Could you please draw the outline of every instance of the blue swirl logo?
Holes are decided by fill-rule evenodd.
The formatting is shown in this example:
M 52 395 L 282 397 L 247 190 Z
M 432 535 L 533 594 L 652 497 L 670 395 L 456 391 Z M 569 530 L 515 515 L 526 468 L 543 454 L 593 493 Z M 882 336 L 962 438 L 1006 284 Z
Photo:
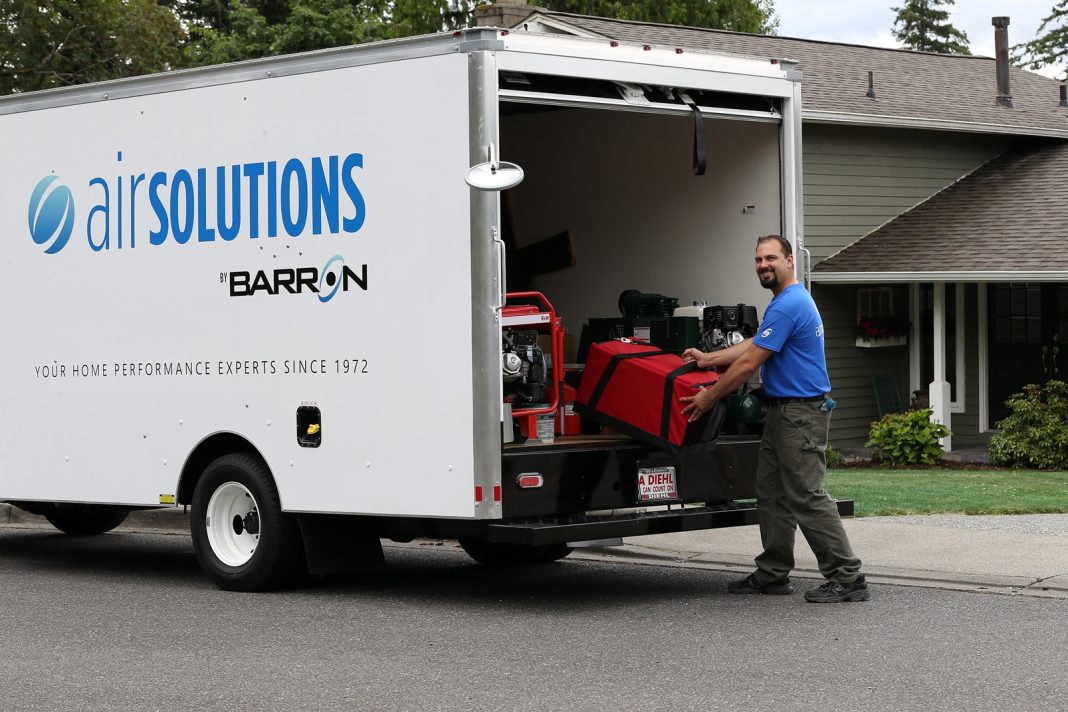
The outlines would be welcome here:
M 48 245 L 45 254 L 53 254 L 59 252 L 67 243 L 72 233 L 75 215 L 74 201 L 70 189 L 64 185 L 53 185 L 58 178 L 52 174 L 39 181 L 30 198 L 28 213 L 29 231 L 34 242 L 38 245 Z
M 344 274 L 344 263 L 343 259 L 340 255 L 336 255 L 329 259 L 320 274 L 320 278 L 318 286 L 318 299 L 323 303 L 330 301 L 342 285 Z M 337 271 L 331 271 L 331 267 L 337 263 L 338 267 Z

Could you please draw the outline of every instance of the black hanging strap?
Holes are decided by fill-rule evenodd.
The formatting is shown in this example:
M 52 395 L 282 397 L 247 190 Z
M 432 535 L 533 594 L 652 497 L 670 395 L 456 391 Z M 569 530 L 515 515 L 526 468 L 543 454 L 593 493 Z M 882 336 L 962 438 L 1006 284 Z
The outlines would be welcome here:
M 660 430 L 661 438 L 667 441 L 669 436 L 670 422 L 671 415 L 674 408 L 679 407 L 674 398 L 674 382 L 680 376 L 691 372 L 697 369 L 697 365 L 695 361 L 690 361 L 670 372 L 666 377 L 663 397 L 661 427 Z
M 703 118 L 700 110 L 690 97 L 684 94 L 680 94 L 682 100 L 690 107 L 694 114 L 695 121 L 693 151 L 693 174 L 700 177 L 706 173 L 706 156 L 704 142 L 704 127 Z

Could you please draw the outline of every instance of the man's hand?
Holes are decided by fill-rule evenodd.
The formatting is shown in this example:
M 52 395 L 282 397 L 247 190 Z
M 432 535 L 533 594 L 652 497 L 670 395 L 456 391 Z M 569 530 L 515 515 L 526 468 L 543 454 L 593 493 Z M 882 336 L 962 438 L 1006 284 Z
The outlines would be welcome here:
M 688 404 L 681 410 L 683 415 L 689 414 L 688 422 L 694 422 L 711 410 L 715 403 L 716 399 L 709 390 L 705 389 L 704 386 L 700 386 L 700 392 L 693 396 L 684 396 L 679 399 L 680 401 Z
M 707 354 L 695 348 L 687 348 L 681 355 L 684 362 L 695 361 L 697 366 L 703 368 L 707 367 L 709 358 Z
M 722 373 L 711 389 L 701 388 L 700 392 L 692 396 L 682 397 L 678 400 L 688 404 L 682 411 L 683 416 L 689 414 L 689 422 L 694 422 L 710 411 L 718 399 L 732 393 L 758 371 L 760 365 L 770 357 L 773 352 L 759 346 L 750 347 L 752 343 L 751 339 L 723 350 L 704 355 L 706 359 L 716 361 L 723 355 L 735 357 L 726 371 Z M 714 363 L 713 365 L 720 366 L 726 364 Z

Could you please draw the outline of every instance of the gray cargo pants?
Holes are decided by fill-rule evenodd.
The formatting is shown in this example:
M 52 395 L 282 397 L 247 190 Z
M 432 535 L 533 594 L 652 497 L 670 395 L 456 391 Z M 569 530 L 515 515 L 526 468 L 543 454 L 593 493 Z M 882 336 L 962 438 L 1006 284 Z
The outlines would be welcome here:
M 764 585 L 784 580 L 794 567 L 795 530 L 799 526 L 818 562 L 821 573 L 830 580 L 846 583 L 854 581 L 859 575 L 861 561 L 854 555 L 834 501 L 823 489 L 830 412 L 821 410 L 821 402 L 795 402 L 768 407 L 760 450 L 756 483 L 757 505 L 763 553 L 756 557 L 757 571 L 754 575 L 757 583 Z

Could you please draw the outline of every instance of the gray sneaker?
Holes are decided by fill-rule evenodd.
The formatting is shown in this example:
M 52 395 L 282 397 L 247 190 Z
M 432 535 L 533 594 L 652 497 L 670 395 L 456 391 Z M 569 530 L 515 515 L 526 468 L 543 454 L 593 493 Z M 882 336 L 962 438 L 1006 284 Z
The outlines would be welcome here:
M 870 592 L 867 586 L 864 575 L 860 575 L 855 581 L 847 583 L 828 581 L 817 588 L 806 591 L 804 595 L 806 601 L 818 603 L 828 603 L 862 601 L 869 600 Z
M 750 594 L 787 595 L 793 592 L 793 587 L 788 577 L 780 582 L 763 585 L 756 582 L 751 574 L 744 578 L 728 584 L 728 592 L 734 594 Z

